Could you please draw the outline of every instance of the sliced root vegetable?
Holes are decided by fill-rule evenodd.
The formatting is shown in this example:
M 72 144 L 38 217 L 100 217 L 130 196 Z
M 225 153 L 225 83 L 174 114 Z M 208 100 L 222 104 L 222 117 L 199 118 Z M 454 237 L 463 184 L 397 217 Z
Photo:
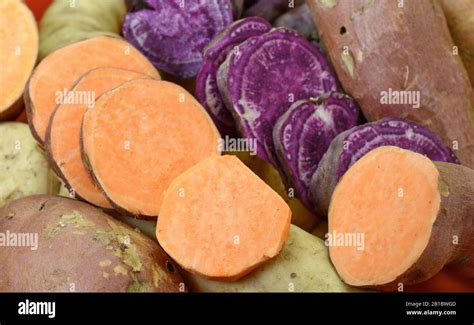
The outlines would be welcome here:
M 456 155 L 464 165 L 474 169 L 474 92 L 460 55 L 456 55 L 454 45 L 439 1 L 427 0 L 405 1 L 404 6 L 399 6 L 400 1 L 334 0 L 308 0 L 312 13 L 344 90 L 358 102 L 365 117 L 371 122 L 385 118 L 403 118 L 420 124 L 435 133 L 449 146 L 456 150 Z
M 275 27 L 284 27 L 295 30 L 297 32 L 301 35 L 308 39 L 317 39 L 319 38 L 317 30 L 312 18 L 311 12 L 307 4 L 303 4 L 299 6 L 292 9 L 278 17 L 275 21 L 274 24 Z
M 288 237 L 291 218 L 291 211 L 283 199 L 250 170 L 235 156 L 216 156 L 203 161 L 176 178 L 166 191 L 157 224 L 157 239 L 166 252 L 182 267 L 188 271 L 210 279 L 229 281 L 237 280 L 271 258 L 278 255 Z
M 222 32 L 208 45 L 204 51 L 204 60 L 202 65 L 196 78 L 196 95 L 200 102 L 205 107 L 223 136 L 226 135 L 232 136 L 236 135 L 235 122 L 229 109 L 225 106 L 217 85 L 217 72 L 220 66 L 225 60 L 229 51 L 238 51 L 238 46 L 250 37 L 263 34 L 269 31 L 272 27 L 270 23 L 263 19 L 258 17 L 250 17 L 235 22 L 229 26 Z
M 340 134 L 333 140 L 320 162 L 316 171 L 313 175 L 310 184 L 310 199 L 319 214 L 323 216 L 327 215 L 330 200 L 337 183 L 342 176 L 350 167 L 371 150 L 381 146 L 395 146 L 425 155 L 432 160 L 443 162 L 458 163 L 458 160 L 450 149 L 441 141 L 437 135 L 425 128 L 415 123 L 400 119 L 384 119 L 377 122 L 369 123 L 355 127 Z
M 82 76 L 77 83 L 71 90 L 71 99 L 80 97 L 84 100 L 65 102 L 57 107 L 52 116 L 46 134 L 45 147 L 51 163 L 59 177 L 65 182 L 67 186 L 77 197 L 103 208 L 111 208 L 110 204 L 90 175 L 83 163 L 81 152 L 81 125 L 83 116 L 88 109 L 93 109 L 97 97 L 129 80 L 150 78 L 143 74 L 132 71 L 114 68 L 97 68 Z
M 330 65 L 323 55 L 308 41 L 293 31 L 282 28 L 277 28 L 263 35 L 252 37 L 240 45 L 238 52 L 230 52 L 226 60 L 218 70 L 218 86 L 227 107 L 231 109 L 240 132 L 249 139 L 255 139 L 257 146 L 257 155 L 267 161 L 278 165 L 273 143 L 272 132 L 274 125 L 280 116 L 286 112 L 293 102 L 312 97 L 318 97 L 331 91 L 335 91 L 339 89 L 335 75 Z
M 194 274 L 182 272 L 192 290 L 200 292 L 339 292 L 358 291 L 357 289 L 347 286 L 339 277 L 330 261 L 327 247 L 325 246 L 324 241 L 292 225 L 290 229 L 289 237 L 284 247 L 279 255 L 241 279 L 234 282 L 225 282 L 208 280 Z
M 174 178 L 198 162 L 210 156 L 219 154 L 218 142 L 219 133 L 203 108 L 193 97 L 182 88 L 170 82 L 141 79 L 128 82 L 102 95 L 96 102 L 94 108 L 84 114 L 82 129 L 83 158 L 96 181 L 113 205 L 134 215 L 156 217 L 159 213 L 163 193 Z
M 25 95 L 25 101 L 29 123 L 33 134 L 40 143 L 44 142 L 47 126 L 56 106 L 60 103 L 65 92 L 70 91 L 79 78 L 90 70 L 99 67 L 112 67 L 130 70 L 145 74 L 158 79 L 160 78 L 158 73 L 147 59 L 128 43 L 120 39 L 106 36 L 101 36 L 64 47 L 52 53 L 40 63 L 34 71 L 26 88 Z
M 440 2 L 443 8 L 454 43 L 459 47 L 460 54 L 469 76 L 472 85 L 474 85 L 474 2 L 471 0 L 459 0 L 455 1 L 449 0 L 442 0 Z
M 5 122 L 0 124 L 0 207 L 12 200 L 30 195 L 39 194 L 57 194 L 58 192 L 60 183 L 49 166 L 47 160 L 38 146 L 26 124 L 17 122 Z
M 284 0 L 259 0 L 246 10 L 244 14 L 245 17 L 255 16 L 262 17 L 268 21 L 272 21 L 279 16 L 288 10 L 300 5 L 304 3 L 304 0 L 296 0 L 292 1 Z
M 308 209 L 314 210 L 309 198 L 309 190 L 311 178 L 316 170 L 320 160 L 328 148 L 332 140 L 340 133 L 355 126 L 358 120 L 359 108 L 353 99 L 343 94 L 334 92 L 328 96 L 312 100 L 303 100 L 295 102 L 286 113 L 279 118 L 273 130 L 273 139 L 277 156 L 289 182 L 288 187 L 294 187 L 299 197 Z
M 137 0 L 131 12 L 126 15 L 123 24 L 123 33 L 126 39 L 135 46 L 150 59 L 157 68 L 178 77 L 186 79 L 195 77 L 202 63 L 202 51 L 214 37 L 233 21 L 233 8 L 230 0 L 199 1 L 192 1 L 182 2 L 171 0 L 158 1 L 154 0 Z
M 474 208 L 472 197 L 474 189 L 474 171 L 466 167 L 455 164 L 433 162 L 421 154 L 391 146 L 384 146 L 373 150 L 363 157 L 346 172 L 337 186 L 332 197 L 329 212 L 329 233 L 333 239 L 329 242 L 331 259 L 339 274 L 346 283 L 356 286 L 381 287 L 393 289 L 422 282 L 435 275 L 446 265 L 458 272 L 463 273 L 470 279 L 474 279 L 474 225 L 472 212 Z
M 0 120 L 5 120 L 14 119 L 21 111 L 23 107 L 23 93 L 25 86 L 36 63 L 38 52 L 38 32 L 35 19 L 33 15 L 26 5 L 21 0 L 2 0 L 0 4 L 0 83 L 1 87 L 0 96 Z
M 170 292 L 186 291 L 186 287 L 175 265 L 158 244 L 96 208 L 85 203 L 69 199 L 44 195 L 24 197 L 11 202 L 0 209 L 0 228 L 12 236 L 17 235 L 28 246 L 22 247 L 7 245 L 0 250 L 0 262 L 2 266 L 2 275 L 0 279 L 0 292 Z

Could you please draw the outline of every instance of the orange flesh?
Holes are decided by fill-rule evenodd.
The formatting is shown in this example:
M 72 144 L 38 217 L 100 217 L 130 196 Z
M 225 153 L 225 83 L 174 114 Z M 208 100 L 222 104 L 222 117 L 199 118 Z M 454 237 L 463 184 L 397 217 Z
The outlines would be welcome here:
M 422 155 L 395 147 L 384 146 L 370 152 L 351 167 L 338 184 L 332 197 L 329 212 L 329 234 L 364 234 L 364 245 L 362 250 L 347 242 L 345 246 L 334 245 L 330 247 L 330 257 L 339 274 L 346 283 L 357 286 L 380 285 L 390 283 L 410 268 L 419 258 L 429 242 L 431 231 L 440 207 L 440 196 L 438 188 L 439 173 L 433 163 Z
M 56 107 L 57 92 L 63 93 L 64 89 L 71 90 L 79 78 L 90 70 L 100 67 L 114 67 L 134 71 L 145 74 L 153 78 L 160 79 L 159 74 L 148 60 L 127 42 L 118 38 L 100 36 L 64 47 L 52 53 L 42 61 L 35 70 L 29 83 L 28 88 L 31 105 L 30 110 L 32 126 L 39 139 L 44 142 L 46 131 L 50 118 Z
M 18 0 L 2 0 L 0 3 L 0 85 L 0 113 L 10 108 L 22 96 L 25 85 L 35 65 L 38 52 L 38 32 L 34 16 L 24 3 Z
M 52 116 L 48 130 L 47 141 L 48 152 L 67 183 L 75 192 L 79 196 L 85 200 L 95 205 L 105 208 L 111 208 L 111 205 L 101 191 L 94 182 L 83 163 L 81 153 L 81 129 L 82 117 L 89 108 L 87 103 L 64 104 L 59 105 Z M 132 79 L 148 78 L 147 76 L 139 73 L 127 70 L 112 68 L 99 68 L 90 71 L 82 77 L 73 89 L 74 93 L 87 92 L 94 100 L 104 93 Z
M 84 151 L 95 176 L 102 189 L 110 200 L 123 209 L 135 215 L 157 216 L 160 209 L 163 193 L 174 178 L 190 167 L 209 156 L 220 154 L 218 146 L 219 133 L 203 108 L 192 96 L 179 86 L 169 82 L 143 79 L 128 82 L 100 97 L 93 109 L 87 111 L 84 117 L 82 129 L 82 142 Z
M 186 270 L 210 279 L 234 281 L 247 274 L 261 264 L 279 253 L 288 237 L 291 218 L 291 211 L 283 199 L 234 156 L 214 156 L 191 168 L 174 180 L 166 192 L 158 220 L 156 233 L 159 243 L 172 258 Z

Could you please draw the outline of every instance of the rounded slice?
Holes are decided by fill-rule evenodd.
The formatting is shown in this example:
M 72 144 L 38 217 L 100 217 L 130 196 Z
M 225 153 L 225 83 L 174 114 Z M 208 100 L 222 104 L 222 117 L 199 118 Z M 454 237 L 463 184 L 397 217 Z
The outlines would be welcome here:
M 125 38 L 149 58 L 157 68 L 175 76 L 185 79 L 196 77 L 203 60 L 202 51 L 214 37 L 233 21 L 233 8 L 230 0 L 197 1 L 155 0 L 137 0 L 129 13 L 125 17 L 123 24 L 123 33 Z
M 292 212 L 284 200 L 249 169 L 236 156 L 214 156 L 196 165 L 175 179 L 165 193 L 156 231 L 159 243 L 172 258 L 186 270 L 209 279 L 231 281 L 239 279 L 269 259 L 278 255 L 288 238 Z
M 237 21 L 230 25 L 223 31 L 208 45 L 204 51 L 204 60 L 202 65 L 196 78 L 196 95 L 198 99 L 209 113 L 222 135 L 227 135 L 232 136 L 236 134 L 235 123 L 230 110 L 226 106 L 218 89 L 217 82 L 217 72 L 220 66 L 225 60 L 229 52 L 238 50 L 238 46 L 248 38 L 268 32 L 272 27 L 270 23 L 263 19 L 258 17 L 249 17 Z
M 38 52 L 38 32 L 36 22 L 34 16 L 28 8 L 22 1 L 16 0 L 2 0 L 0 3 L 0 60 L 1 64 L 0 73 L 0 120 L 6 120 L 14 117 L 20 113 L 23 104 L 22 99 L 23 92 L 28 79 L 36 63 Z
M 101 96 L 96 102 L 94 108 L 87 111 L 84 116 L 82 130 L 83 157 L 97 183 L 113 205 L 134 215 L 155 217 L 159 214 L 163 193 L 173 179 L 190 167 L 210 156 L 219 154 L 218 141 L 220 136 L 212 121 L 199 103 L 186 90 L 175 84 L 163 81 L 141 79 L 127 82 Z
M 438 249 L 438 252 L 432 252 L 432 247 L 428 248 L 432 235 L 441 205 L 439 173 L 434 163 L 422 155 L 396 147 L 384 146 L 371 151 L 351 167 L 342 178 L 333 194 L 329 210 L 329 237 L 334 240 L 330 244 L 330 257 L 339 274 L 346 283 L 357 286 L 378 286 L 387 285 L 397 280 L 403 283 L 406 279 L 403 275 L 417 269 L 416 264 L 427 249 L 431 262 L 425 264 L 414 278 L 410 277 L 407 282 L 420 282 L 424 276 L 437 273 L 446 261 L 443 255 L 445 249 Z M 363 238 L 355 243 L 354 238 Z M 443 247 L 450 244 L 442 242 Z M 438 238 L 433 238 L 432 245 Z
M 353 99 L 343 94 L 335 92 L 328 96 L 313 100 L 302 100 L 293 104 L 286 113 L 279 118 L 273 130 L 273 137 L 277 156 L 290 185 L 294 186 L 298 195 L 307 208 L 313 209 L 309 199 L 309 190 L 311 178 L 318 166 L 320 160 L 328 148 L 332 140 L 340 133 L 355 126 L 358 120 L 359 108 Z
M 280 116 L 284 114 L 293 103 L 299 100 L 322 96 L 329 92 L 338 90 L 336 77 L 330 65 L 326 59 L 313 45 L 293 31 L 282 28 L 278 28 L 262 35 L 251 37 L 239 46 L 239 51 L 231 52 L 218 71 L 218 86 L 226 105 L 232 112 L 239 130 L 245 137 L 256 140 L 257 146 L 257 155 L 263 159 L 278 166 L 278 161 L 275 154 L 272 133 L 274 125 Z
M 63 47 L 47 56 L 35 69 L 27 86 L 25 94 L 25 102 L 27 109 L 29 123 L 33 134 L 40 143 L 44 142 L 47 127 L 50 119 L 64 92 L 70 91 L 79 78 L 90 70 L 100 67 L 110 67 L 126 69 L 142 73 L 159 80 L 159 75 L 151 63 L 130 44 L 122 39 L 104 36 L 94 38 Z
M 56 172 L 66 184 L 69 189 L 77 196 L 97 206 L 105 208 L 111 208 L 110 204 L 100 189 L 94 182 L 82 161 L 81 150 L 81 125 L 83 116 L 87 110 L 94 107 L 96 99 L 105 92 L 119 86 L 125 82 L 135 79 L 150 78 L 143 74 L 127 70 L 112 68 L 97 68 L 82 76 L 71 91 L 75 98 L 84 100 L 59 105 L 52 116 L 46 135 L 45 146 L 52 164 Z

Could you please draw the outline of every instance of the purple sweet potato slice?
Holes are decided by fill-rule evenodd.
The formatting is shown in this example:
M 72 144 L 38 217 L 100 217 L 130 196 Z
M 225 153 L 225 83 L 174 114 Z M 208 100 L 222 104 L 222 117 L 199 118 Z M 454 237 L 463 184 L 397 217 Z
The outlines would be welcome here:
M 273 25 L 276 27 L 284 27 L 295 30 L 297 32 L 301 35 L 308 39 L 319 39 L 315 24 L 310 10 L 307 4 L 303 4 L 290 10 L 280 16 L 275 20 Z
M 298 100 L 319 97 L 332 91 L 338 91 L 339 87 L 336 77 L 329 63 L 316 47 L 295 32 L 284 28 L 278 28 L 264 34 L 250 38 L 239 46 L 239 52 L 231 51 L 218 71 L 218 87 L 227 107 L 231 109 L 237 127 L 241 134 L 247 138 L 256 140 L 257 155 L 264 160 L 279 167 L 274 148 L 272 134 L 273 128 L 278 118 L 286 112 L 291 105 Z
M 259 0 L 247 9 L 244 13 L 244 17 L 256 16 L 261 17 L 269 21 L 272 21 L 279 16 L 290 9 L 291 9 L 304 3 L 304 0 Z
M 272 28 L 271 24 L 262 18 L 258 17 L 249 17 L 237 21 L 231 24 L 214 39 L 204 50 L 204 60 L 196 79 L 196 95 L 198 99 L 210 115 L 222 135 L 236 136 L 236 133 L 234 120 L 230 111 L 226 108 L 217 86 L 217 72 L 220 66 L 225 60 L 229 51 L 230 51 L 250 37 L 260 35 L 267 32 Z
M 320 215 L 327 215 L 331 197 L 339 180 L 351 166 L 371 150 L 381 146 L 395 146 L 422 154 L 434 161 L 454 163 L 460 163 L 450 148 L 446 146 L 438 136 L 429 130 L 413 122 L 395 118 L 386 118 L 378 121 L 357 126 L 338 135 L 332 142 L 320 162 L 318 167 L 311 180 L 309 198 Z
M 147 57 L 157 68 L 177 77 L 186 79 L 195 77 L 202 63 L 202 52 L 205 46 L 220 32 L 233 21 L 233 10 L 231 0 L 195 1 L 153 0 L 139 0 L 133 2 L 132 11 L 127 14 L 123 23 L 123 29 L 124 37 Z
M 346 95 L 335 92 L 326 97 L 315 100 L 300 100 L 293 104 L 287 112 L 278 119 L 273 131 L 273 136 L 276 153 L 287 179 L 292 183 L 288 184 L 295 188 L 297 194 L 307 209 L 314 210 L 308 196 L 311 178 L 316 170 L 320 160 L 328 148 L 332 140 L 340 133 L 353 127 L 357 124 L 359 113 L 359 107 L 353 99 Z

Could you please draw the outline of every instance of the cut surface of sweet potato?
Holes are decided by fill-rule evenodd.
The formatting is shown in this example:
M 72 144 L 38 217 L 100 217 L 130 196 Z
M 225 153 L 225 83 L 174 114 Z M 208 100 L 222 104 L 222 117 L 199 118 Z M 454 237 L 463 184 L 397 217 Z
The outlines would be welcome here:
M 97 101 L 94 108 L 87 111 L 84 116 L 82 130 L 83 157 L 97 182 L 114 206 L 137 216 L 156 217 L 159 213 L 163 193 L 175 177 L 200 161 L 212 155 L 220 154 L 218 143 L 219 133 L 202 106 L 188 92 L 178 85 L 164 81 L 140 79 L 127 82 L 101 96 Z
M 271 258 L 279 254 L 288 237 L 291 219 L 291 210 L 282 198 L 249 169 L 236 156 L 214 156 L 194 166 L 175 179 L 165 193 L 157 225 L 157 237 L 159 242 L 169 255 L 186 270 L 209 279 L 228 281 L 237 280 Z
M 79 78 L 90 70 L 100 67 L 112 67 L 130 70 L 145 74 L 156 79 L 160 78 L 159 74 L 148 60 L 131 45 L 122 39 L 105 36 L 101 36 L 72 44 L 55 51 L 42 60 L 31 76 L 25 92 L 25 99 L 30 127 L 34 135 L 40 143 L 44 142 L 47 127 L 51 116 L 57 105 L 61 103 L 61 95 L 72 89 Z
M 97 98 L 105 92 L 119 86 L 125 82 L 133 79 L 148 78 L 146 75 L 128 70 L 113 68 L 97 68 L 89 72 L 79 79 L 76 85 L 72 88 L 71 92 L 75 94 L 82 95 L 86 100 L 74 103 L 65 103 L 58 106 L 52 116 L 47 131 L 45 145 L 51 162 L 56 172 L 62 179 L 73 193 L 79 197 L 95 205 L 105 208 L 111 208 L 110 204 L 107 200 L 105 196 L 94 182 L 83 163 L 81 152 L 81 125 L 83 116 L 88 109 L 92 109 Z

